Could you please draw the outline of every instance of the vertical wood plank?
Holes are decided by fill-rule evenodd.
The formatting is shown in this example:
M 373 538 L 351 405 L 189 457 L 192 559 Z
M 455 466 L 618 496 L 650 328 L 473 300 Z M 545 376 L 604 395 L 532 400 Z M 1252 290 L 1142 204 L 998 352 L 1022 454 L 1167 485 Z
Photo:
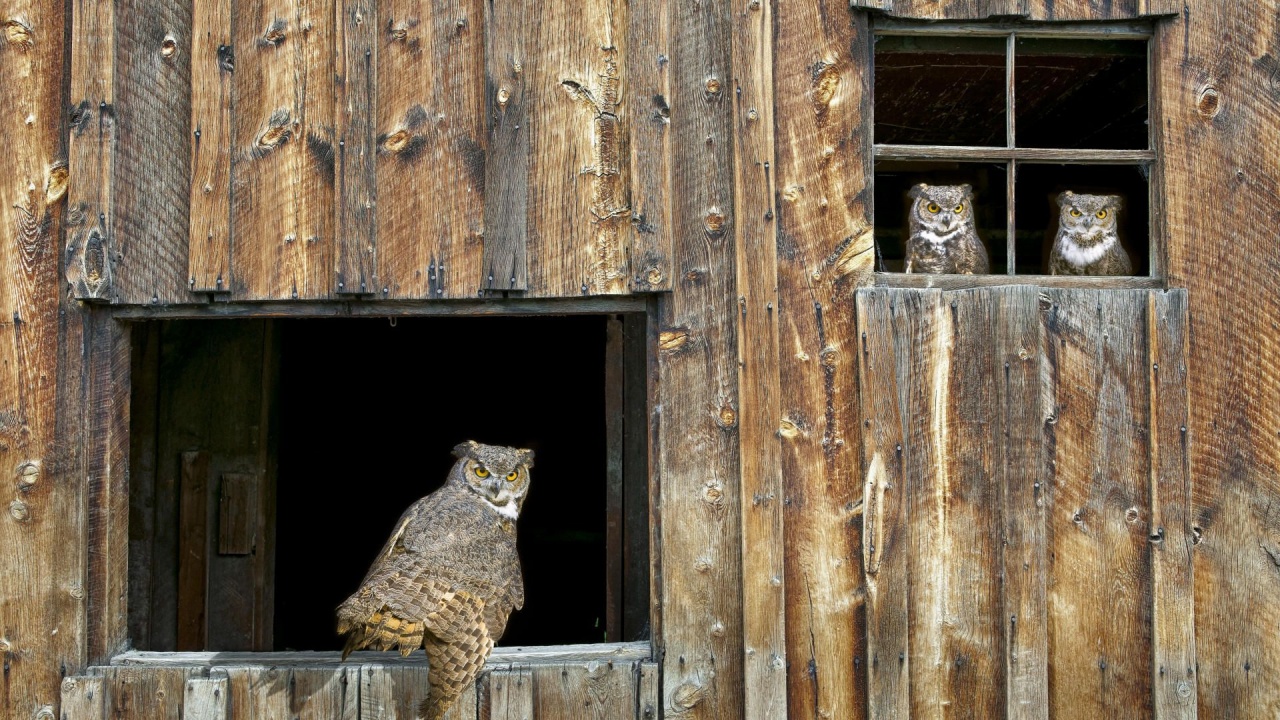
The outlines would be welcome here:
M 253 474 L 235 473 L 223 473 L 219 493 L 218 552 L 222 555 L 248 555 L 253 553 L 258 537 L 259 497 L 261 493 L 259 478 Z
M 214 669 L 207 678 L 193 676 L 187 679 L 183 704 L 182 720 L 227 720 L 229 701 L 229 681 L 226 672 Z
M 209 539 L 208 535 L 209 453 L 188 450 L 181 455 L 179 516 L 177 610 L 178 621 L 176 650 L 181 651 L 196 651 L 205 649 L 207 635 L 206 612 L 206 592 Z
M 117 23 L 115 82 L 116 146 L 112 184 L 113 215 L 109 229 L 115 241 L 111 246 L 113 300 L 135 304 L 188 301 L 188 256 L 191 144 L 191 4 L 148 0 L 120 0 L 116 13 L 129 21 Z
M 627 292 L 627 241 L 630 217 L 626 194 L 630 169 L 626 109 L 621 102 L 628 57 L 626 42 L 627 3 L 616 0 L 585 0 L 575 3 L 543 0 L 538 7 L 539 22 L 522 24 L 532 56 L 527 66 L 526 119 L 529 128 L 528 227 L 527 253 L 530 291 L 538 295 L 559 297 L 587 294 L 614 294 Z
M 70 85 L 74 105 L 70 113 L 69 155 L 62 182 L 69 208 L 65 254 L 65 273 L 75 298 L 83 300 L 108 300 L 112 299 L 112 250 L 116 244 L 112 232 L 114 213 L 112 185 L 117 136 L 114 93 L 115 35 L 115 4 L 81 0 L 72 7 L 72 34 L 78 40 L 71 45 Z M 14 28 L 23 28 L 27 37 L 35 37 L 28 18 Z M 48 117 L 45 124 L 52 129 L 59 124 Z M 34 217 L 35 208 L 23 206 Z
M 192 4 L 191 46 L 191 114 L 190 123 L 191 145 L 189 202 L 190 212 L 189 228 L 188 287 L 192 292 L 225 292 L 230 291 L 231 223 L 232 80 L 235 67 L 235 54 L 232 44 L 232 0 L 206 0 Z
M 778 424 L 781 413 L 779 386 L 777 227 L 774 207 L 773 32 L 772 3 L 735 3 L 732 7 L 732 64 L 734 115 L 734 232 L 739 304 L 737 322 L 741 439 L 741 501 L 744 659 L 744 712 L 747 719 L 785 718 L 787 713 L 785 607 L 785 557 L 783 537 L 783 485 Z
M 661 705 L 660 668 L 657 663 L 649 662 L 640 662 L 638 666 L 636 720 L 658 720 Z
M 535 92 L 529 88 L 529 64 L 533 61 L 532 52 L 526 45 L 523 24 L 523 8 L 509 3 L 487 0 L 484 7 L 485 63 L 485 116 L 487 120 L 484 192 L 484 234 L 479 293 L 528 290 L 528 277 L 526 240 L 529 227 L 529 194 L 530 134 L 528 107 Z
M 290 699 L 290 671 L 285 667 L 228 667 L 230 706 L 229 717 L 235 720 L 273 720 L 289 717 Z
M 630 130 L 631 188 L 630 284 L 634 292 L 654 292 L 668 290 L 672 287 L 673 230 L 672 225 L 672 185 L 673 161 L 670 136 L 671 96 L 670 73 L 671 49 L 671 8 L 668 0 L 654 0 L 630 5 L 627 32 L 629 82 L 624 84 L 624 105 L 630 108 L 630 121 L 626 126 Z
M 910 544 L 903 419 L 900 413 L 900 393 L 895 365 L 894 326 L 898 309 L 893 305 L 890 293 L 884 290 L 859 290 L 856 303 L 857 329 L 860 345 L 858 396 L 863 420 L 862 471 L 864 494 L 861 501 L 863 570 L 866 596 L 866 717 L 908 717 L 910 710 L 910 668 L 908 610 L 908 575 Z M 916 306 L 901 309 L 902 315 L 921 312 L 918 294 Z
M 366 664 L 359 667 L 359 718 L 376 718 L 390 720 L 397 720 L 395 690 L 389 667 L 381 665 Z
M 671 142 L 673 156 L 682 159 L 673 172 L 674 292 L 659 301 L 658 379 L 660 413 L 657 454 L 661 488 L 660 548 L 664 715 L 698 719 L 743 716 L 743 641 L 741 619 L 740 454 L 736 327 L 724 320 L 738 311 L 733 246 L 731 51 L 730 2 L 719 0 L 709 3 L 672 5 Z
M 908 573 L 910 584 L 908 603 L 912 717 L 950 717 L 952 706 L 961 710 L 961 717 L 998 717 L 1004 709 L 1002 606 L 1000 602 L 1001 536 L 1000 496 L 993 472 L 998 417 L 994 399 L 995 376 L 992 296 L 1003 300 L 1000 290 L 976 290 L 945 293 L 903 290 L 889 292 L 890 302 L 898 307 L 894 326 L 898 390 L 904 427 L 904 463 L 910 523 Z
M 622 634 L 624 594 L 623 585 L 625 560 L 624 549 L 624 426 L 626 418 L 624 336 L 623 318 L 613 314 L 606 321 L 605 376 L 605 434 L 606 460 L 605 495 L 606 577 L 605 640 L 611 642 L 622 641 Z
M 336 23 L 338 58 L 338 80 L 336 84 L 337 138 L 335 179 L 337 188 L 334 198 L 336 205 L 336 292 L 340 294 L 366 294 L 375 292 L 376 242 L 376 189 L 374 133 L 377 69 L 377 30 L 380 20 L 375 3 L 370 0 L 334 0 L 338 7 Z
M 295 668 L 291 671 L 290 684 L 290 717 L 299 720 L 359 720 L 359 666 L 344 665 L 336 668 Z
M 487 674 L 487 686 L 489 705 L 488 720 L 534 720 L 534 690 L 533 673 L 529 666 L 514 664 L 508 667 L 496 667 Z
M 137 667 L 113 666 L 104 670 L 104 688 L 107 704 L 107 716 L 115 720 L 181 720 L 185 687 L 185 670 L 180 668 Z M 250 716 L 232 715 L 237 718 Z
M 1001 436 L 997 440 L 997 485 L 1004 489 L 1002 506 L 1005 540 L 1003 552 L 1005 645 L 1006 717 L 1010 720 L 1048 720 L 1048 667 L 1049 655 L 1045 601 L 1046 595 L 1045 521 L 1049 487 L 1041 473 L 1042 426 L 1046 419 L 1041 400 L 1041 356 L 1039 338 L 1039 294 L 1035 288 L 1021 287 L 1005 290 L 995 310 L 996 363 L 999 374 L 997 400 L 999 404 Z
M 785 544 L 788 550 L 785 583 L 789 714 L 795 717 L 837 717 L 855 720 L 866 716 L 869 632 L 863 610 L 862 528 L 855 514 L 864 496 L 857 444 L 863 433 L 859 419 L 857 330 L 851 309 L 858 283 L 869 277 L 874 259 L 868 190 L 871 180 L 870 93 L 870 36 L 865 13 L 850 13 L 844 0 L 770 3 L 774 28 L 773 102 L 776 115 L 776 157 L 779 361 Z
M 633 717 L 636 711 L 637 676 L 631 663 L 619 665 L 607 662 L 586 662 L 534 666 L 531 672 L 534 703 L 534 718 L 549 720 L 560 718 L 580 718 L 584 720 L 607 720 Z
M 1059 715 L 1078 714 L 1112 718 L 1149 717 L 1152 711 L 1150 617 L 1149 480 L 1149 375 L 1147 352 L 1145 291 L 1111 291 L 1107 293 L 1046 289 L 1049 302 L 1042 315 L 1046 369 L 1054 394 L 1046 442 L 1053 474 L 1053 509 L 1049 524 L 1050 582 L 1048 588 L 1049 643 L 1053 654 L 1049 667 L 1050 713 Z
M 133 647 L 147 649 L 151 648 L 150 624 L 153 541 L 157 525 L 156 510 L 157 441 L 158 422 L 160 323 L 152 322 L 134 326 L 131 335 L 134 339 L 134 360 L 130 375 L 131 379 L 129 471 L 130 475 L 128 531 L 129 535 L 128 606 L 128 636 Z
M 651 576 L 649 541 L 652 530 L 650 491 L 654 485 L 650 463 L 651 444 L 649 435 L 650 411 L 649 383 L 650 377 L 650 348 L 654 345 L 648 335 L 648 314 L 627 314 L 622 317 L 623 335 L 623 477 L 622 634 L 617 640 L 628 641 L 651 638 L 657 634 L 651 626 L 650 587 L 656 579 Z
M 1155 718 L 1197 718 L 1196 644 L 1193 599 L 1194 578 L 1192 564 L 1194 533 L 1191 512 L 1191 488 L 1189 431 L 1187 295 L 1185 291 L 1149 292 L 1147 316 L 1151 374 L 1151 465 L 1152 639 L 1154 654 L 1153 681 Z
M 236 54 L 233 86 L 232 213 L 232 289 L 236 300 L 326 298 L 334 288 L 335 116 L 335 9 L 332 0 L 250 0 L 234 8 L 232 35 Z
M 62 683 L 60 713 L 61 720 L 102 720 L 105 716 L 105 710 L 103 692 L 103 678 L 98 676 L 75 676 L 64 679 Z
M 451 0 L 442 3 L 425 0 L 396 0 L 380 3 L 381 29 L 378 40 L 377 122 L 377 275 L 383 297 L 442 299 L 473 296 L 481 286 L 485 230 L 485 10 L 483 0 Z
M 85 325 L 86 374 L 88 395 L 85 400 L 86 520 L 86 559 L 85 595 L 87 603 L 86 648 L 90 657 L 103 657 L 123 649 L 127 642 L 128 516 L 129 388 L 131 364 L 131 345 L 129 327 L 104 314 L 90 316 Z

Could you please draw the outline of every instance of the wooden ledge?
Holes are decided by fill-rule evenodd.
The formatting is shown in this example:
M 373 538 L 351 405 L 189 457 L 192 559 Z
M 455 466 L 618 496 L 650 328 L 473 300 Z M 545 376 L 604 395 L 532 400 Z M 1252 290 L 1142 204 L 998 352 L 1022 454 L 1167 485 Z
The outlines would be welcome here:
M 936 289 L 949 290 L 999 286 L 1020 285 L 1053 288 L 1076 288 L 1106 290 L 1150 289 L 1165 289 L 1165 282 L 1162 278 L 1125 276 L 1121 277 L 1106 276 L 1016 275 L 945 275 L 886 273 L 874 273 L 875 287 Z
M 202 668 L 235 666 L 268 667 L 321 667 L 342 665 L 341 653 L 336 651 L 262 652 L 174 652 L 128 651 L 115 656 L 110 660 L 113 666 L 174 667 L 198 667 Z M 649 641 L 549 646 L 496 647 L 486 663 L 490 666 L 513 663 L 536 664 L 597 661 L 621 663 L 650 660 L 654 655 Z M 425 665 L 427 659 L 420 651 L 405 657 L 395 652 L 354 652 L 345 662 L 350 665 Z

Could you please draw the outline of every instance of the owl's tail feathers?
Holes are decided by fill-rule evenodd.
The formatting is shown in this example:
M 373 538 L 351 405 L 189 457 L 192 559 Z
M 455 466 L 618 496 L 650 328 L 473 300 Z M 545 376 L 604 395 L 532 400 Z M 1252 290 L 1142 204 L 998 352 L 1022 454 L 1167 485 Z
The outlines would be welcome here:
M 338 633 L 348 636 L 343 651 L 343 661 L 353 651 L 359 649 L 389 650 L 395 649 L 406 656 L 422 645 L 425 629 L 425 623 L 402 620 L 385 607 L 379 611 L 366 615 L 345 604 L 338 609 Z
M 457 701 L 464 692 L 472 688 L 492 648 L 492 644 L 481 624 L 475 631 L 464 636 L 460 642 L 445 643 L 432 636 L 428 636 L 424 645 L 429 663 L 429 688 L 427 698 L 419 705 L 418 716 L 423 720 L 440 720 Z

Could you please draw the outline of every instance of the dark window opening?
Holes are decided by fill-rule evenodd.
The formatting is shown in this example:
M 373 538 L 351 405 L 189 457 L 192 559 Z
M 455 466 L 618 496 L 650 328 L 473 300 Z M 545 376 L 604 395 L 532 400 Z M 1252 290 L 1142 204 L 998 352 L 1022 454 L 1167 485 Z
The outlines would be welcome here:
M 530 492 L 518 524 L 526 595 L 525 608 L 513 614 L 500 645 L 542 645 L 630 641 L 649 637 L 646 320 L 641 314 L 531 317 L 172 321 L 139 324 L 135 330 L 132 416 L 129 627 L 134 648 L 145 650 L 338 650 L 333 610 L 358 584 L 405 508 L 441 485 L 453 463 L 450 448 L 467 439 L 532 448 L 537 453 Z
M 988 252 L 991 275 L 1047 275 L 1049 256 L 1057 229 L 1057 193 L 1121 195 L 1123 206 L 1118 235 L 1138 277 L 1154 274 L 1150 214 L 1150 177 L 1157 159 L 1151 145 L 1147 37 L 1140 28 L 1113 28 L 1090 35 L 1086 29 L 1073 27 L 941 26 L 888 22 L 877 30 L 873 53 L 874 73 L 875 235 L 878 272 L 903 273 L 910 205 L 905 192 L 914 184 L 947 185 L 967 183 L 974 187 L 974 225 Z

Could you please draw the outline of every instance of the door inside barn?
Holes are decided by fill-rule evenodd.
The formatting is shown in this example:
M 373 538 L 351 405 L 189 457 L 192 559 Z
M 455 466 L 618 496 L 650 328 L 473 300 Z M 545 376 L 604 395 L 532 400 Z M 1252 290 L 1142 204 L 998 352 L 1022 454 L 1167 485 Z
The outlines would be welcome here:
M 440 485 L 452 464 L 451 447 L 467 439 L 532 448 L 537 454 L 531 491 L 519 524 L 527 602 L 509 623 L 502 645 L 549 645 L 647 640 L 649 608 L 646 323 L 643 313 L 544 317 L 439 317 L 283 320 L 179 320 L 139 323 L 133 333 L 128 621 L 131 645 L 139 650 L 336 650 L 342 646 L 334 628 L 334 608 L 355 589 L 404 508 Z

